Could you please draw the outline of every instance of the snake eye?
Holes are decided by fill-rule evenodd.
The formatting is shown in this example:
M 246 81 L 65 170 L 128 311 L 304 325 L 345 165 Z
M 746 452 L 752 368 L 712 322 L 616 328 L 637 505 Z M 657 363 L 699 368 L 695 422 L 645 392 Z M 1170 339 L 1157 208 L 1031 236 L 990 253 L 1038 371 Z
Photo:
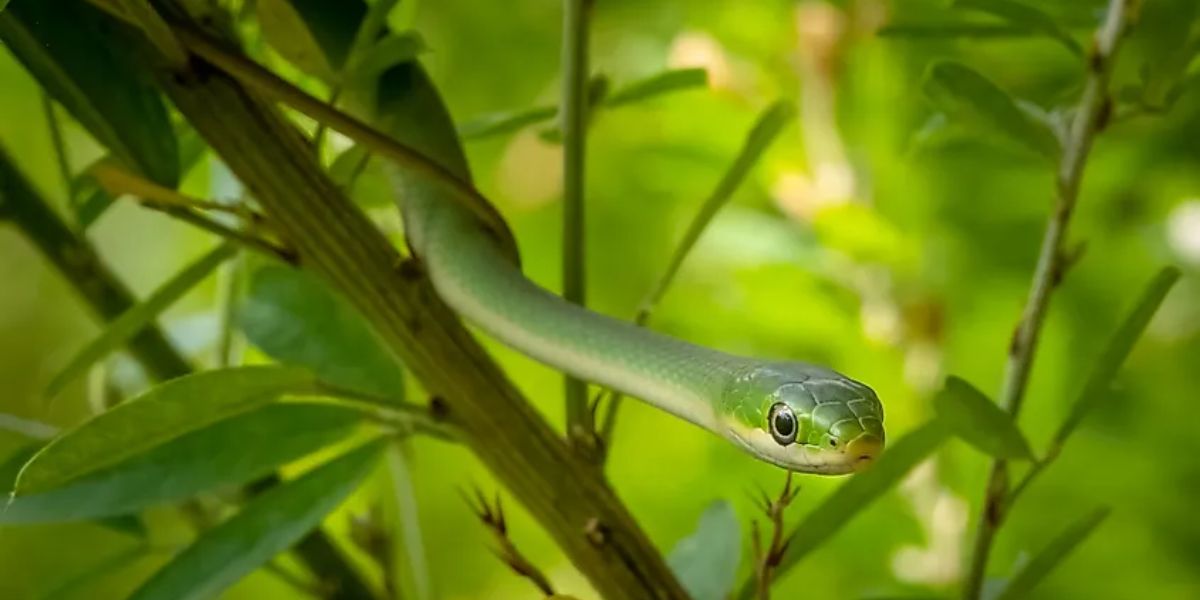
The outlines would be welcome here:
M 768 419 L 770 431 L 775 441 L 785 447 L 795 442 L 799 428 L 795 414 L 789 406 L 783 403 L 776 403 L 770 409 Z

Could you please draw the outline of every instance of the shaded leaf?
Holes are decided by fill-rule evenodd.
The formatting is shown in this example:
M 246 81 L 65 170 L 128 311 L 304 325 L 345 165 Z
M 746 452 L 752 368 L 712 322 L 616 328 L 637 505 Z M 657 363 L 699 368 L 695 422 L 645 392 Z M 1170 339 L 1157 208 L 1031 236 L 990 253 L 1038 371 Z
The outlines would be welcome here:
M 692 600 L 724 600 L 732 590 L 741 556 L 741 536 L 739 523 L 731 505 L 726 500 L 719 500 L 709 505 L 701 516 L 694 532 L 677 543 L 668 557 L 668 564 Z
M 358 30 L 367 12 L 367 4 L 361 0 L 259 0 L 257 4 L 257 17 L 265 40 L 281 55 L 297 67 L 328 82 L 337 81 L 342 68 L 348 58 Z
M 933 404 L 938 416 L 951 427 L 958 436 L 979 450 L 993 457 L 1009 459 L 1032 459 L 1033 455 L 1029 443 L 1013 421 L 1011 415 L 1002 409 L 983 393 L 969 383 L 957 377 L 951 376 L 946 379 L 944 388 L 934 397 Z
M 143 301 L 123 313 L 109 324 L 96 339 L 89 343 L 69 361 L 67 365 L 55 375 L 48 386 L 46 394 L 53 397 L 68 383 L 85 372 L 94 364 L 122 346 L 211 273 L 219 265 L 236 254 L 237 248 L 233 243 L 227 242 L 220 245 L 181 271 L 157 289 Z
M 618 89 L 608 96 L 604 104 L 609 107 L 616 107 L 650 99 L 662 95 L 694 88 L 706 86 L 708 82 L 707 71 L 702 68 L 686 68 L 669 70 L 632 82 Z
M 1174 267 L 1165 267 L 1147 284 L 1133 309 L 1125 318 L 1094 365 L 1068 416 L 1058 430 L 1054 438 L 1056 446 L 1061 446 L 1085 417 L 1103 400 L 1110 397 L 1109 390 L 1111 382 L 1170 290 L 1180 276 L 1180 271 Z
M 271 366 L 233 368 L 196 373 L 166 382 L 88 421 L 50 442 L 22 469 L 14 491 L 18 496 L 47 491 L 119 463 L 180 436 L 265 403 L 279 394 L 314 392 L 318 384 L 309 372 L 300 368 Z
M 245 483 L 347 436 L 361 420 L 361 412 L 337 405 L 306 403 L 278 403 L 268 405 L 218 421 L 147 448 L 110 466 L 74 479 L 47 492 L 16 497 L 0 514 L 0 523 L 23 523 L 69 521 L 135 512 L 147 507 L 183 499 L 208 489 Z
M 60 578 L 59 583 L 49 592 L 41 596 L 39 600 L 66 600 L 92 597 L 92 589 L 99 581 L 116 575 L 135 564 L 149 554 L 149 547 L 145 545 L 138 545 L 103 559 L 79 573 Z
M 1012 600 L 1029 597 L 1030 592 L 1056 567 L 1072 553 L 1107 517 L 1110 511 L 1107 507 L 1101 507 L 1086 515 L 1070 526 L 1044 548 L 1015 575 L 995 600 Z
M 284 551 L 313 529 L 354 490 L 371 469 L 385 442 L 378 440 L 366 444 L 318 467 L 293 480 L 273 488 L 247 503 L 240 512 L 223 523 L 205 532 L 191 545 L 155 574 L 132 595 L 132 600 L 187 600 L 213 597 L 278 554 Z
M 1034 6 L 1012 0 L 956 0 L 955 7 L 983 12 L 1002 19 L 1018 27 L 1047 36 L 1059 42 L 1077 56 L 1083 56 L 1083 49 L 1076 40 L 1072 37 L 1050 16 Z
M 377 396 L 402 400 L 404 393 L 404 374 L 397 360 L 376 337 L 368 324 L 354 308 L 320 280 L 308 272 L 277 265 L 266 265 L 254 271 L 246 298 L 239 312 L 238 322 L 249 341 L 280 362 L 307 367 L 323 382 Z
M 778 579 L 797 565 L 803 558 L 826 542 L 860 512 L 894 486 L 916 466 L 922 462 L 950 437 L 950 429 L 936 418 L 924 424 L 890 445 L 869 469 L 855 475 L 831 494 L 803 519 L 790 535 L 788 548 L 775 572 Z M 742 600 L 753 598 L 755 582 L 752 578 L 745 582 L 736 597 Z
M 358 81 L 373 82 L 383 73 L 391 67 L 414 60 L 428 49 L 423 37 L 414 30 L 384 37 L 366 50 L 361 57 L 352 59 L 346 78 L 349 81 Z
M 84 2 L 47 2 L 43 0 L 17 0 L 0 15 L 0 39 L 49 94 L 73 115 L 97 140 L 125 162 L 161 185 L 174 187 L 180 178 L 178 148 L 165 106 L 144 61 L 138 60 L 136 33 Z
M 437 89 L 423 67 L 417 61 L 395 65 L 381 75 L 378 82 L 373 113 L 383 130 L 398 141 L 417 150 L 463 181 L 470 181 L 471 177 L 467 160 L 450 115 Z
M 1025 28 L 1004 24 L 992 24 L 961 22 L 900 22 L 886 25 L 876 33 L 881 37 L 908 38 L 916 38 L 920 39 L 929 38 L 995 38 L 1026 37 L 1037 34 Z
M 1004 91 L 982 75 L 967 66 L 951 61 L 943 61 L 934 64 L 926 74 L 923 89 L 933 104 L 954 118 L 1017 142 L 1052 160 L 1056 160 L 1059 153 L 1059 142 L 1051 129 L 1024 110 Z

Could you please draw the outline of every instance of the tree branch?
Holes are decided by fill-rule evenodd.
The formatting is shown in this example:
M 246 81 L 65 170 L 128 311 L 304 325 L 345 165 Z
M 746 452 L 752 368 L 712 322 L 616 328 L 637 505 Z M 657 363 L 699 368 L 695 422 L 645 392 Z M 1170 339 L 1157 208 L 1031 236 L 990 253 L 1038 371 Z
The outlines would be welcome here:
M 1085 165 L 1095 136 L 1105 128 L 1112 111 L 1112 100 L 1109 94 L 1109 82 L 1118 49 L 1127 27 L 1135 0 L 1110 0 L 1105 19 L 1096 34 L 1090 53 L 1086 83 L 1063 143 L 1063 152 L 1057 175 L 1057 202 L 1046 228 L 1028 299 L 1013 339 L 1000 397 L 1000 404 L 1016 419 L 1022 406 L 1039 337 L 1051 296 L 1065 267 L 1064 239 L 1077 201 Z M 1004 518 L 1009 487 L 1007 461 L 997 459 L 993 464 L 980 517 L 967 579 L 963 588 L 963 597 L 972 600 L 980 598 L 990 551 L 995 534 Z
M 321 169 L 297 129 L 273 108 L 265 105 L 212 64 L 195 59 L 186 71 L 164 72 L 160 83 L 181 111 L 251 191 L 300 256 L 300 262 L 327 280 L 357 307 L 385 343 L 449 410 L 448 418 L 462 429 L 464 441 L 541 523 L 599 592 L 608 598 L 686 598 L 684 592 L 661 557 L 596 469 L 575 454 L 522 396 L 437 296 L 419 269 L 397 270 L 400 256 L 363 213 L 351 203 Z M 199 34 L 182 35 L 180 27 L 195 26 L 180 10 L 173 10 L 178 35 L 190 48 Z

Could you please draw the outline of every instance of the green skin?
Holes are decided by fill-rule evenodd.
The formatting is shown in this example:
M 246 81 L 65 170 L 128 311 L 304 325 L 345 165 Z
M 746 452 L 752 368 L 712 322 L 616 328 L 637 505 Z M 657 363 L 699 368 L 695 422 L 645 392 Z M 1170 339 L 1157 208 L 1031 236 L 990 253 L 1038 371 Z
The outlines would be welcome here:
M 500 341 L 537 360 L 576 377 L 628 394 L 724 437 L 760 459 L 793 471 L 823 474 L 843 474 L 863 469 L 881 452 L 884 444 L 883 408 L 870 387 L 823 367 L 797 362 L 770 361 L 731 355 L 678 340 L 572 305 L 530 282 L 499 248 L 481 224 L 447 196 L 451 192 L 441 185 L 400 180 L 408 243 L 423 264 L 441 298 L 466 319 Z

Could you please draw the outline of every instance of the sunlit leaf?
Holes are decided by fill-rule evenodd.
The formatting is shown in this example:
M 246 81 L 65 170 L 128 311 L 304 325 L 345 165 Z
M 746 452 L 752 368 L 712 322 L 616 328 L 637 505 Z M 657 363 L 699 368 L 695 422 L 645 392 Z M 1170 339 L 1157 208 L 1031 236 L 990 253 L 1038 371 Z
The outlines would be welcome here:
M 1047 36 L 1059 42 L 1077 56 L 1083 56 L 1082 47 L 1050 16 L 1034 6 L 1012 0 L 956 0 L 955 7 L 984 12 L 1002 19 L 1018 27 Z
M 314 528 L 354 490 L 371 469 L 385 442 L 375 440 L 324 464 L 293 480 L 273 488 L 247 503 L 240 512 L 221 524 L 205 532 L 192 544 L 156 573 L 131 596 L 131 600 L 189 600 L 213 597 L 293 544 Z
M 806 516 L 789 535 L 790 543 L 780 565 L 775 569 L 776 577 L 780 578 L 828 540 L 865 508 L 893 487 L 915 467 L 929 457 L 951 434 L 949 428 L 938 419 L 924 424 L 888 446 L 877 461 L 869 469 L 855 475 L 839 487 Z M 744 583 L 736 597 L 742 600 L 749 600 L 754 595 L 754 580 L 750 579 Z
M 1012 578 L 996 600 L 1013 600 L 1030 597 L 1030 592 L 1055 568 L 1073 552 L 1075 548 L 1088 538 L 1107 517 L 1110 511 L 1106 506 L 1092 511 L 1071 525 L 1045 547 Z
M 669 70 L 632 82 L 616 90 L 608 96 L 605 105 L 609 107 L 616 107 L 650 99 L 665 94 L 706 86 L 708 82 L 707 71 L 702 68 L 686 68 Z
M 969 383 L 957 377 L 951 376 L 946 379 L 944 388 L 934 397 L 933 404 L 940 418 L 951 427 L 958 436 L 979 450 L 993 457 L 1011 459 L 1032 459 L 1033 455 L 1029 443 L 1013 421 L 1011 415 L 1002 409 L 983 393 Z
M 147 448 L 112 465 L 62 484 L 47 492 L 17 496 L 0 514 L 0 523 L 24 523 L 70 521 L 136 512 L 151 506 L 183 499 L 206 490 L 245 483 L 343 438 L 361 421 L 361 412 L 338 405 L 288 402 L 268 405 L 218 421 Z
M 145 545 L 139 545 L 127 549 L 100 560 L 94 565 L 76 574 L 58 577 L 58 582 L 50 592 L 40 596 L 38 600 L 76 600 L 89 597 L 89 592 L 100 580 L 117 575 L 138 562 L 149 554 L 149 547 Z
M 181 271 L 156 290 L 142 302 L 136 305 L 108 324 L 98 337 L 89 343 L 69 361 L 67 365 L 54 376 L 47 388 L 47 395 L 52 396 L 61 391 L 66 384 L 83 374 L 94 364 L 122 346 L 149 324 L 153 323 L 157 317 L 205 278 L 219 265 L 236 254 L 237 248 L 234 244 L 227 242 L 220 245 Z
M 66 109 L 101 143 L 128 164 L 160 184 L 174 188 L 180 177 L 177 145 L 165 106 L 145 62 L 137 58 L 138 41 L 124 28 L 85 2 L 49 2 L 42 0 L 16 0 L 0 16 L 0 39 L 49 94 Z
M 324 382 L 377 396 L 402 400 L 404 393 L 404 375 L 396 359 L 376 337 L 360 314 L 328 286 L 308 272 L 277 265 L 266 265 L 254 271 L 246 298 L 238 316 L 239 326 L 252 343 L 280 362 L 307 367 Z
M 1052 160 L 1056 159 L 1059 153 L 1059 142 L 1050 128 L 1019 107 L 1012 97 L 987 78 L 963 64 L 950 61 L 943 61 L 934 64 L 926 74 L 923 89 L 933 104 L 954 118 L 997 135 L 1009 138 Z
M 1098 358 L 1069 414 L 1055 435 L 1055 444 L 1061 446 L 1069 437 L 1084 418 L 1105 399 L 1110 397 L 1109 389 L 1111 382 L 1170 290 L 1180 276 L 1180 271 L 1174 267 L 1165 267 L 1147 284 L 1132 311 L 1127 315 Z
M 739 523 L 731 505 L 727 501 L 721 500 L 709 505 L 701 516 L 695 531 L 677 543 L 668 557 L 668 564 L 692 600 L 724 600 L 732 590 L 741 556 L 741 535 Z
M 362 0 L 258 0 L 257 15 L 264 39 L 281 55 L 297 67 L 328 82 L 336 82 L 343 66 L 348 58 L 358 30 L 367 12 L 367 4 Z
M 24 467 L 16 484 L 17 496 L 47 491 L 119 463 L 157 446 L 221 420 L 264 404 L 277 395 L 316 390 L 316 381 L 308 371 L 297 367 L 243 367 L 202 372 L 175 379 L 159 385 L 139 396 L 95 417 L 52 441 Z

